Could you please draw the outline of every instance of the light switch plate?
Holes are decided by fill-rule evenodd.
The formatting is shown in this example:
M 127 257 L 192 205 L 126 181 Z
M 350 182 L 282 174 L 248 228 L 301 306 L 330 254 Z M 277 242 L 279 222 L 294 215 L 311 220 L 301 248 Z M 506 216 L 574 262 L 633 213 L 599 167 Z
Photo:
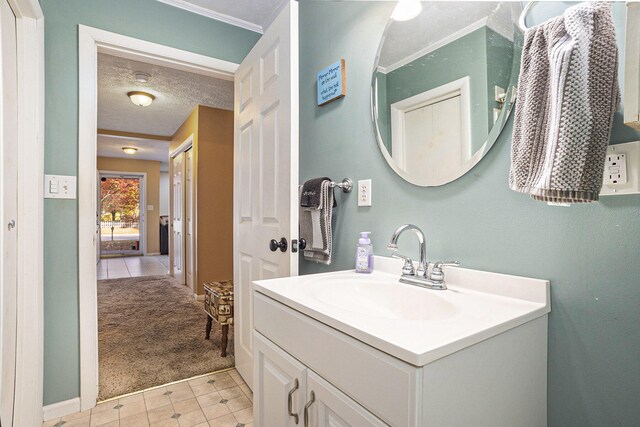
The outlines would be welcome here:
M 77 181 L 76 176 L 50 175 L 45 175 L 44 192 L 44 198 L 71 199 L 76 199 L 76 183 Z
M 640 165 L 640 141 L 627 143 L 611 145 L 607 146 L 607 160 L 603 174 L 603 185 L 599 195 L 640 194 L 640 175 L 639 171 Z M 609 178 L 616 171 L 623 172 L 619 169 L 615 169 L 621 164 L 612 165 L 619 155 L 624 155 L 624 159 L 626 164 L 626 177 L 621 173 L 620 179 L 618 183 L 613 183 L 614 180 Z
M 371 196 L 372 194 L 371 189 L 371 185 L 372 179 L 365 180 L 358 180 L 358 206 L 372 206 Z

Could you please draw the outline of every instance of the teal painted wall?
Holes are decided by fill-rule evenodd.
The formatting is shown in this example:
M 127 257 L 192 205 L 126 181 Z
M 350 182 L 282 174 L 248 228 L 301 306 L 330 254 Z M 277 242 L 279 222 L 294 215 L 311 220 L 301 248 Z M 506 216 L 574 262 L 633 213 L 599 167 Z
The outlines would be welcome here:
M 45 21 L 46 118 L 45 123 L 45 174 L 77 175 L 78 127 L 78 23 L 201 54 L 240 63 L 261 35 L 172 7 L 153 0 L 41 0 Z M 60 200 L 46 199 L 45 204 L 45 224 L 44 285 L 45 303 L 44 405 L 59 402 L 79 396 L 79 324 L 77 226 L 77 204 L 75 200 Z
M 549 329 L 548 412 L 549 426 L 588 426 L 637 425 L 640 415 L 640 338 L 638 331 L 640 291 L 640 195 L 607 197 L 594 204 L 567 208 L 551 207 L 509 190 L 507 184 L 510 157 L 511 121 L 487 156 L 463 178 L 441 187 L 421 188 L 402 181 L 386 164 L 376 145 L 370 117 L 369 86 L 371 72 L 380 38 L 394 2 L 341 2 L 308 0 L 300 3 L 300 172 L 300 182 L 316 176 L 349 177 L 355 180 L 372 178 L 373 207 L 358 208 L 355 194 L 337 193 L 334 233 L 334 263 L 329 267 L 301 261 L 301 274 L 353 268 L 353 256 L 359 230 L 371 231 L 375 254 L 388 255 L 385 246 L 395 228 L 405 223 L 415 223 L 426 232 L 428 259 L 460 259 L 465 267 L 551 280 L 552 302 Z M 346 59 L 348 88 L 347 97 L 320 108 L 315 106 L 315 72 L 340 57 Z M 613 143 L 640 140 L 640 134 L 620 124 L 618 115 L 612 137 Z M 622 38 L 624 3 L 615 5 L 618 39 Z M 410 236 L 401 243 L 410 248 L 406 254 L 417 256 L 417 244 Z

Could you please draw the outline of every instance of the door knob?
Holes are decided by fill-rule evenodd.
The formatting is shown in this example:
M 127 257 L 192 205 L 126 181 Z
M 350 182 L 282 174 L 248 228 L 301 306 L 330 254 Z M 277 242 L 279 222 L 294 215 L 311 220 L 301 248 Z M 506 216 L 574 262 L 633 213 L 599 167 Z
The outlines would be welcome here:
M 299 241 L 299 248 L 301 251 L 305 249 L 307 244 L 306 239 L 302 238 L 300 238 Z
M 281 252 L 285 252 L 286 251 L 288 246 L 287 241 L 285 237 L 282 237 L 280 241 L 276 241 L 278 240 L 272 239 L 269 244 L 269 247 L 272 252 L 274 252 L 279 248 Z

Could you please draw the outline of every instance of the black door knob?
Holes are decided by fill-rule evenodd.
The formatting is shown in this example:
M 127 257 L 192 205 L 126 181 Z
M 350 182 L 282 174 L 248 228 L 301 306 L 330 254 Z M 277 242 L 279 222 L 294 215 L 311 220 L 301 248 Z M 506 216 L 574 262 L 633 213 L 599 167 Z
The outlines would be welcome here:
M 306 239 L 302 238 L 300 238 L 299 241 L 299 248 L 301 251 L 305 249 L 307 244 Z
M 279 248 L 281 252 L 285 252 L 286 251 L 288 246 L 287 241 L 285 237 L 282 237 L 280 241 L 276 241 L 278 240 L 272 239 L 269 244 L 269 247 L 272 252 L 275 252 Z

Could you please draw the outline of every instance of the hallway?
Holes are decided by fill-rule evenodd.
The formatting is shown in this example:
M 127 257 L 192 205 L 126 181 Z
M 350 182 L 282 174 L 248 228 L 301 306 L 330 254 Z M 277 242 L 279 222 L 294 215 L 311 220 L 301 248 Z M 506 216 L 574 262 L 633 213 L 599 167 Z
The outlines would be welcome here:
M 101 259 L 97 266 L 97 279 L 99 280 L 146 276 L 159 275 L 166 275 L 169 271 L 169 259 L 168 255 L 156 255 L 154 256 L 130 257 L 107 258 Z

